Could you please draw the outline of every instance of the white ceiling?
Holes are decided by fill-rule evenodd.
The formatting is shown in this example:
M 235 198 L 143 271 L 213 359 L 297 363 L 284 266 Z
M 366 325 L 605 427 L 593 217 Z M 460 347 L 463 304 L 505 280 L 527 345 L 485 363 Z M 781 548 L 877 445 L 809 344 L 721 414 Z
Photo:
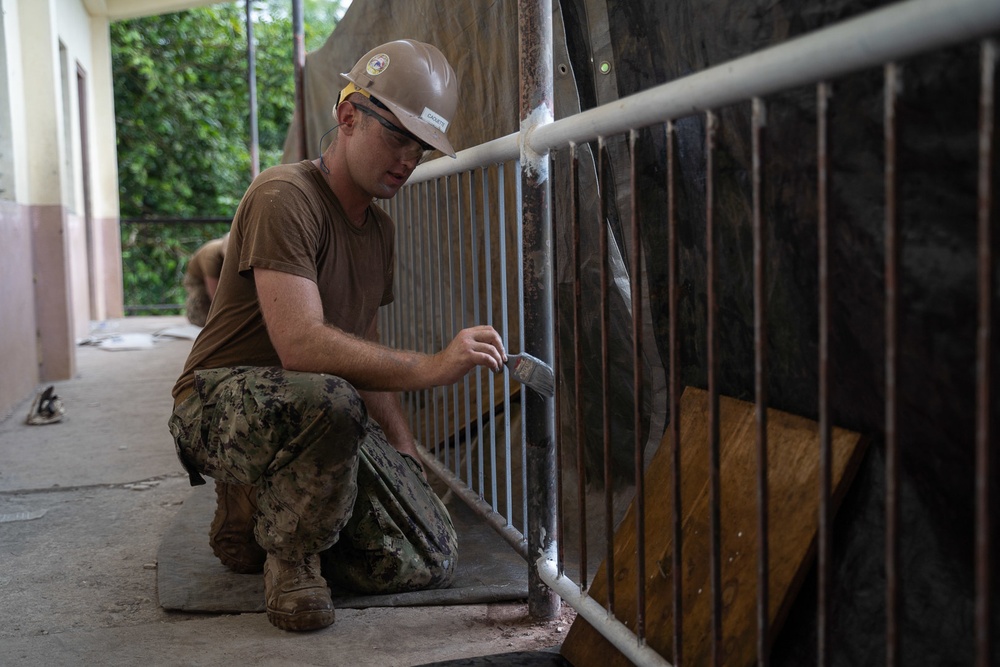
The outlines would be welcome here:
M 110 21 L 156 15 L 184 10 L 192 8 L 218 4 L 225 0 L 82 0 L 90 16 L 100 17 L 107 17 Z

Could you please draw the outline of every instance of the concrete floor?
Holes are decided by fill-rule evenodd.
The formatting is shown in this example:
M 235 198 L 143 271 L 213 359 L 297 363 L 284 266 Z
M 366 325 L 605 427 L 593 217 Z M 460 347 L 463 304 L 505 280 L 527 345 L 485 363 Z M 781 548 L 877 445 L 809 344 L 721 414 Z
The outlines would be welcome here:
M 336 624 L 318 633 L 294 634 L 274 629 L 263 614 L 207 615 L 167 612 L 158 606 L 156 584 L 156 556 L 161 536 L 191 490 L 175 456 L 166 422 L 171 406 L 170 389 L 191 346 L 190 339 L 159 339 L 150 350 L 111 351 L 90 345 L 79 346 L 77 377 L 53 384 L 67 411 L 61 422 L 34 427 L 24 423 L 31 404 L 30 397 L 0 424 L 0 663 L 7 665 L 212 665 L 224 663 L 248 665 L 421 665 L 481 656 L 550 649 L 559 645 L 574 616 L 569 608 L 554 622 L 532 622 L 523 603 L 337 611 Z M 180 317 L 130 318 L 102 323 L 93 334 L 155 332 L 187 323 Z

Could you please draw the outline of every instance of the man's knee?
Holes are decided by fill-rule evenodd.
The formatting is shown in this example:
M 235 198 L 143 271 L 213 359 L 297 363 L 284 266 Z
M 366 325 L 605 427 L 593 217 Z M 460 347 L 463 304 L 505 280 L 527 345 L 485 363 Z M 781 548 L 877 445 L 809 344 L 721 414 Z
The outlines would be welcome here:
M 446 548 L 429 548 L 429 544 L 416 545 L 402 540 L 382 550 L 362 550 L 346 548 L 339 544 L 322 553 L 323 573 L 334 587 L 364 594 L 388 594 L 449 587 L 454 579 L 457 563 L 457 541 L 448 540 Z

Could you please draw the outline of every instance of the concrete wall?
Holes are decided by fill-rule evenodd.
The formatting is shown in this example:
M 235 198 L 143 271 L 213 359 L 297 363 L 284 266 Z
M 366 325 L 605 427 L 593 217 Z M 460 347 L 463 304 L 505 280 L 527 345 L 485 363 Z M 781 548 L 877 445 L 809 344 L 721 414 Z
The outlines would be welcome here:
M 0 375 L 0 418 L 6 418 L 17 404 L 30 397 L 39 383 L 70 378 L 76 373 L 76 341 L 88 335 L 91 321 L 122 313 L 116 161 L 107 18 L 92 19 L 81 0 L 0 0 L 2 28 L 0 43 L 0 236 L 4 241 L 0 246 L 0 342 L 5 370 Z

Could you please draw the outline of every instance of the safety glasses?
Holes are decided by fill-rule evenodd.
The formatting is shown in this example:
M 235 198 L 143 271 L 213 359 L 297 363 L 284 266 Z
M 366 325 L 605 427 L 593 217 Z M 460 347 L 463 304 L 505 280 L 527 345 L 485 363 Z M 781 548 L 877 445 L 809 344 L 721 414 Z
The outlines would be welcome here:
M 435 149 L 408 131 L 397 126 L 375 111 L 363 105 L 348 101 L 356 110 L 367 116 L 374 118 L 388 133 L 388 137 L 383 134 L 383 138 L 391 149 L 402 153 L 405 159 L 421 159 Z

